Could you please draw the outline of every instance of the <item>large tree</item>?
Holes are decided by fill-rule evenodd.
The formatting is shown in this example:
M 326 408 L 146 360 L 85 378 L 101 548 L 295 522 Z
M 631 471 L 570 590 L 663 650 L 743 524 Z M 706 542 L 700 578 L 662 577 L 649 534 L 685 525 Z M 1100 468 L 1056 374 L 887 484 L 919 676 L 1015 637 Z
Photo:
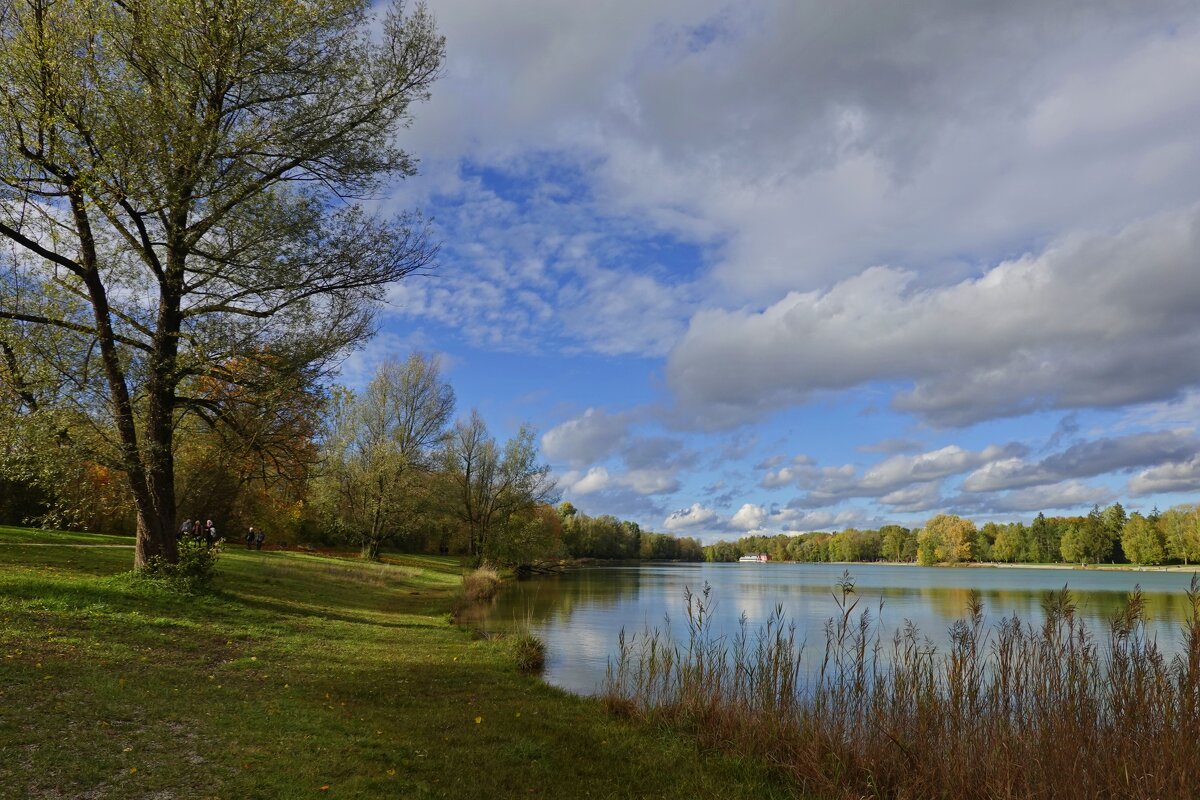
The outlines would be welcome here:
M 918 536 L 920 547 L 920 560 L 921 564 L 942 563 L 956 563 L 974 559 L 973 548 L 976 532 L 974 523 L 964 518 L 947 514 L 939 514 L 928 521 Z
M 443 59 L 443 43 L 423 7 L 407 13 L 398 1 L 376 16 L 368 0 L 287 3 L 276 0 L 0 0 L 0 233 L 12 246 L 0 259 L 0 317 L 19 326 L 53 327 L 69 342 L 57 367 L 79 384 L 74 396 L 110 435 L 110 458 L 125 474 L 137 508 L 137 567 L 154 555 L 175 560 L 174 429 L 192 405 L 191 386 L 200 377 L 237 381 L 226 367 L 236 359 L 262 358 L 265 369 L 283 374 L 318 369 L 370 332 L 373 312 L 389 283 L 428 266 L 434 254 L 421 223 L 408 216 L 387 220 L 364 211 L 361 202 L 390 180 L 414 173 L 414 160 L 395 143 L 396 130 L 407 123 L 412 102 L 425 98 Z

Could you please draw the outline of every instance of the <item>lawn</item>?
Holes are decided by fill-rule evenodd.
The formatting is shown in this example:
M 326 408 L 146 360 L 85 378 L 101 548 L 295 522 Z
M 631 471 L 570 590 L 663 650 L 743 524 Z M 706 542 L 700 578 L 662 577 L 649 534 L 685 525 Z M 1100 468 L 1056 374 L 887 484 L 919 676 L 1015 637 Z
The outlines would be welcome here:
M 63 546 L 90 543 L 131 545 L 130 539 L 0 528 L 0 797 L 57 798 L 237 798 L 786 797 L 791 793 L 757 765 L 698 750 L 692 738 L 606 715 L 596 700 L 574 697 L 516 671 L 509 641 L 481 639 L 448 623 L 447 611 L 462 579 L 455 559 L 425 556 L 395 557 L 384 565 L 294 552 L 250 552 L 232 546 L 221 558 L 215 591 L 201 597 L 178 596 L 130 579 L 131 548 Z

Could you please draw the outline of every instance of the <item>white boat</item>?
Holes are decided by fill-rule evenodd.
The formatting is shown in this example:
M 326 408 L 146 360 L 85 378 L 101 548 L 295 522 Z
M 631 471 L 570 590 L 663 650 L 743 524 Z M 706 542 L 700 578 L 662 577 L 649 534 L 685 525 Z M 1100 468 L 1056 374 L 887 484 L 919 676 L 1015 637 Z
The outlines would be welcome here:
M 752 563 L 766 563 L 769 559 L 768 555 L 764 553 L 759 554 L 749 554 L 741 556 L 738 560 L 739 562 Z

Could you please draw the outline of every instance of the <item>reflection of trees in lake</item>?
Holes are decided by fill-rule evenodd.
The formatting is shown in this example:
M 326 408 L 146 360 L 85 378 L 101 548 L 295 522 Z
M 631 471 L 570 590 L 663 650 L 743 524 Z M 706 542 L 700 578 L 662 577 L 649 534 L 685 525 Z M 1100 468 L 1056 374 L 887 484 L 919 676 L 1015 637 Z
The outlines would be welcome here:
M 514 623 L 553 621 L 560 624 L 569 622 L 577 607 L 612 608 L 624 599 L 637 597 L 644 578 L 643 571 L 637 568 L 583 569 L 556 576 L 546 576 L 507 585 L 494 601 L 486 616 L 493 625 L 502 627 Z
M 819 665 L 824 642 L 824 624 L 838 611 L 831 593 L 844 568 L 821 565 L 714 565 L 699 566 L 671 565 L 590 568 L 507 585 L 476 624 L 499 631 L 529 624 L 546 643 L 549 653 L 546 676 L 551 683 L 582 693 L 595 691 L 615 650 L 622 627 L 628 635 L 642 633 L 648 628 L 666 632 L 665 617 L 671 617 L 671 636 L 685 636 L 682 612 L 685 586 L 698 593 L 706 581 L 713 585 L 713 631 L 720 635 L 736 636 L 740 613 L 745 612 L 753 632 L 780 603 L 786 619 L 796 624 L 797 640 L 806 643 L 807 666 Z M 1017 615 L 1024 624 L 1038 628 L 1042 623 L 1042 603 L 1048 591 L 1068 585 L 1082 618 L 1102 650 L 1107 646 L 1110 618 L 1122 608 L 1135 582 L 1151 585 L 1144 597 L 1150 632 L 1168 656 L 1179 650 L 1179 631 L 1187 610 L 1184 590 L 1188 576 L 1160 573 L 1139 574 L 1083 571 L 1066 574 L 1029 570 L 946 569 L 861 565 L 851 572 L 858 580 L 858 612 L 869 610 L 886 652 L 894 632 L 910 619 L 939 653 L 946 654 L 951 624 L 965 616 L 970 589 L 981 590 L 990 642 L 1001 619 Z
M 966 587 L 922 587 L 888 587 L 870 590 L 867 594 L 882 598 L 884 602 L 884 629 L 891 631 L 901 624 L 898 609 L 916 607 L 925 613 L 903 616 L 917 623 L 921 633 L 937 642 L 944 643 L 948 628 L 956 621 L 965 617 L 971 589 Z M 1002 619 L 1016 616 L 1026 625 L 1040 626 L 1044 617 L 1042 610 L 1043 602 L 1052 591 L 1041 589 L 980 589 L 989 628 L 994 629 Z M 1110 620 L 1125 610 L 1130 594 L 1124 591 L 1073 590 L 1067 585 L 1079 615 L 1095 638 L 1102 641 L 1108 637 Z M 1168 651 L 1190 608 L 1184 593 L 1155 592 L 1143 594 L 1145 615 L 1150 631 L 1158 635 Z
M 783 603 L 785 615 L 796 623 L 802 640 L 818 636 L 824 624 L 836 611 L 830 592 L 837 575 L 834 571 L 804 572 L 788 568 L 722 569 L 655 566 L 649 567 L 589 568 L 507 585 L 478 622 L 499 629 L 528 623 L 540 628 L 553 627 L 569 639 L 573 630 L 583 630 L 577 616 L 585 608 L 590 615 L 585 627 L 590 631 L 611 630 L 614 643 L 618 629 L 640 630 L 646 625 L 661 626 L 665 616 L 676 617 L 682 604 L 684 585 L 698 591 L 706 579 L 713 583 L 718 627 L 732 629 L 743 610 L 754 624 L 778 603 Z M 922 585 L 928 576 L 891 569 L 864 575 L 858 591 L 858 611 L 869 610 L 875 618 L 883 601 L 881 633 L 886 640 L 908 618 L 932 641 L 944 645 L 950 624 L 964 616 L 972 582 L 979 582 L 989 627 L 1014 614 L 1027 624 L 1041 625 L 1041 603 L 1050 590 L 1040 575 L 1037 589 L 1021 586 L 1031 579 L 1026 575 L 984 572 L 964 585 Z M 1096 638 L 1107 638 L 1108 620 L 1124 607 L 1128 593 L 1122 590 L 1070 589 L 1081 615 Z M 1151 626 L 1167 644 L 1186 615 L 1186 600 L 1182 592 L 1157 591 L 1145 594 L 1146 610 Z M 1013 586 L 995 586 L 999 581 L 1012 581 Z M 947 572 L 945 580 L 963 580 Z M 911 585 L 877 585 L 889 581 Z M 1100 580 L 1096 574 L 1086 580 Z

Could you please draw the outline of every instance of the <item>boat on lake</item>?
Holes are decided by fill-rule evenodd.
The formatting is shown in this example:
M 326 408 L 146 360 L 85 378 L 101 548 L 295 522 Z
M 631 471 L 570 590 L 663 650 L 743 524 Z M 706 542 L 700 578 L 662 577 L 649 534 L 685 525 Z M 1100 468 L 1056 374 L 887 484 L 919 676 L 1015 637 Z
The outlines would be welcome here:
M 758 554 L 748 554 L 741 556 L 738 560 L 739 562 L 754 563 L 764 563 L 769 560 L 769 556 L 763 552 Z

